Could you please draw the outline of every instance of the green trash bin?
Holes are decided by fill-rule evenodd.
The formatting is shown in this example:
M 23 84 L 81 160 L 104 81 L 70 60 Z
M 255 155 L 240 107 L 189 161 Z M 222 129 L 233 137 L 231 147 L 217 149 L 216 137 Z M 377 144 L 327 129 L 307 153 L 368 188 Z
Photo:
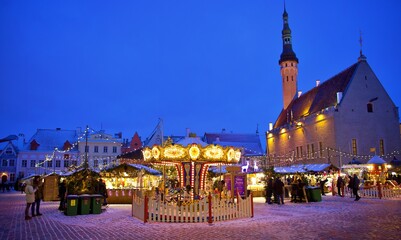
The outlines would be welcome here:
M 103 201 L 103 196 L 99 194 L 95 194 L 91 195 L 91 213 L 94 214 L 100 214 L 101 212 L 101 208 Z
M 65 215 L 70 216 L 72 216 L 77 215 L 78 205 L 78 196 L 76 195 L 67 195 L 66 200 L 66 202 Z
M 307 189 L 306 187 L 307 193 L 308 201 L 313 202 L 318 202 L 322 201 L 321 195 L 321 191 L 320 187 L 308 187 Z
M 91 196 L 87 194 L 82 194 L 84 195 L 79 195 L 79 209 L 78 213 L 82 215 L 89 214 L 90 212 Z

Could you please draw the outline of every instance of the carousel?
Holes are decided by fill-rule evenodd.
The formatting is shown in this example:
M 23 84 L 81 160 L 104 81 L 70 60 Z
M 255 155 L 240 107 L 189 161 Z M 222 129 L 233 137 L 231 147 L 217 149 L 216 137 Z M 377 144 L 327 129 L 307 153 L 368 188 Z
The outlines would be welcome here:
M 145 147 L 143 150 L 144 161 L 164 167 L 168 166 L 172 166 L 176 169 L 177 175 L 176 180 L 178 186 L 171 186 L 171 188 L 178 188 L 183 189 L 187 193 L 189 200 L 200 199 L 213 190 L 210 186 L 207 186 L 207 175 L 209 167 L 214 166 L 221 166 L 237 164 L 241 157 L 241 149 L 232 147 L 224 147 L 219 145 L 213 144 L 208 145 L 207 143 L 201 141 L 197 138 L 189 137 L 175 144 L 168 140 L 164 145 L 156 145 L 151 148 Z M 163 179 L 162 192 L 165 192 L 167 197 L 170 192 L 163 188 L 166 186 L 165 178 L 166 180 L 165 171 L 163 171 Z

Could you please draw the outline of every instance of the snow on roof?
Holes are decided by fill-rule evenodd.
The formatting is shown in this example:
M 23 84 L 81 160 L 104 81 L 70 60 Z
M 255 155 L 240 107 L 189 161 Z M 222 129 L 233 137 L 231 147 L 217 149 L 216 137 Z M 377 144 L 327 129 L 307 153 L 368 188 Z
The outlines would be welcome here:
M 202 141 L 200 138 L 201 137 L 185 137 L 185 138 L 177 142 L 177 144 L 179 144 L 183 146 L 187 146 L 196 143 L 194 144 L 199 144 L 203 147 L 204 147 L 208 145 L 207 143 Z
M 244 148 L 244 156 L 257 156 L 264 155 L 264 152 L 262 148 L 259 135 L 253 133 L 249 134 L 227 133 L 205 133 L 204 137 L 206 142 L 210 144 L 216 144 L 224 146 L 240 147 Z
M 161 175 L 163 174 L 159 171 L 149 167 L 139 164 L 127 164 L 129 165 L 140 170 L 144 169 L 147 172 L 153 175 Z
M 280 173 L 298 173 L 296 172 L 302 173 L 310 171 L 315 172 L 321 172 L 328 169 L 328 168 L 333 167 L 335 167 L 330 164 L 301 164 L 297 165 L 293 165 L 285 167 L 275 167 L 274 170 L 275 172 Z
M 75 130 L 49 129 L 37 129 L 37 131 L 31 138 L 24 147 L 23 149 L 26 150 L 30 150 L 30 143 L 34 140 L 39 144 L 38 151 L 51 151 L 55 149 L 53 148 L 58 148 L 59 150 L 63 150 L 64 143 L 68 140 L 70 144 L 74 144 L 77 140 L 78 138 L 77 131 Z

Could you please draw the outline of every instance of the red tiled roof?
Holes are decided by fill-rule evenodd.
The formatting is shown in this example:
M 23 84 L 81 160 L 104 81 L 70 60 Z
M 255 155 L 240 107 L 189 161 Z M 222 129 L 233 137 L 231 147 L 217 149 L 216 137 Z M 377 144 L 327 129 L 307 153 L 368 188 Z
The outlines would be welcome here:
M 337 101 L 337 92 L 343 92 L 344 95 L 347 88 L 353 76 L 355 71 L 359 65 L 359 61 L 348 68 L 314 88 L 300 96 L 299 98 L 294 98 L 294 99 L 285 110 L 282 110 L 275 123 L 274 128 L 280 127 L 295 120 L 297 120 L 303 117 L 320 111 L 321 110 L 331 106 L 335 106 Z

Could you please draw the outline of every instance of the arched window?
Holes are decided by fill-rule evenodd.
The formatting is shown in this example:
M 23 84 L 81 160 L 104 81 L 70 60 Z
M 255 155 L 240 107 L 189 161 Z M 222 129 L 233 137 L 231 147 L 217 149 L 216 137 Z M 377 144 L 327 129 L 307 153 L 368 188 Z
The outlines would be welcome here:
M 369 112 L 373 112 L 373 104 L 372 103 L 368 103 L 367 106 L 367 111 Z

